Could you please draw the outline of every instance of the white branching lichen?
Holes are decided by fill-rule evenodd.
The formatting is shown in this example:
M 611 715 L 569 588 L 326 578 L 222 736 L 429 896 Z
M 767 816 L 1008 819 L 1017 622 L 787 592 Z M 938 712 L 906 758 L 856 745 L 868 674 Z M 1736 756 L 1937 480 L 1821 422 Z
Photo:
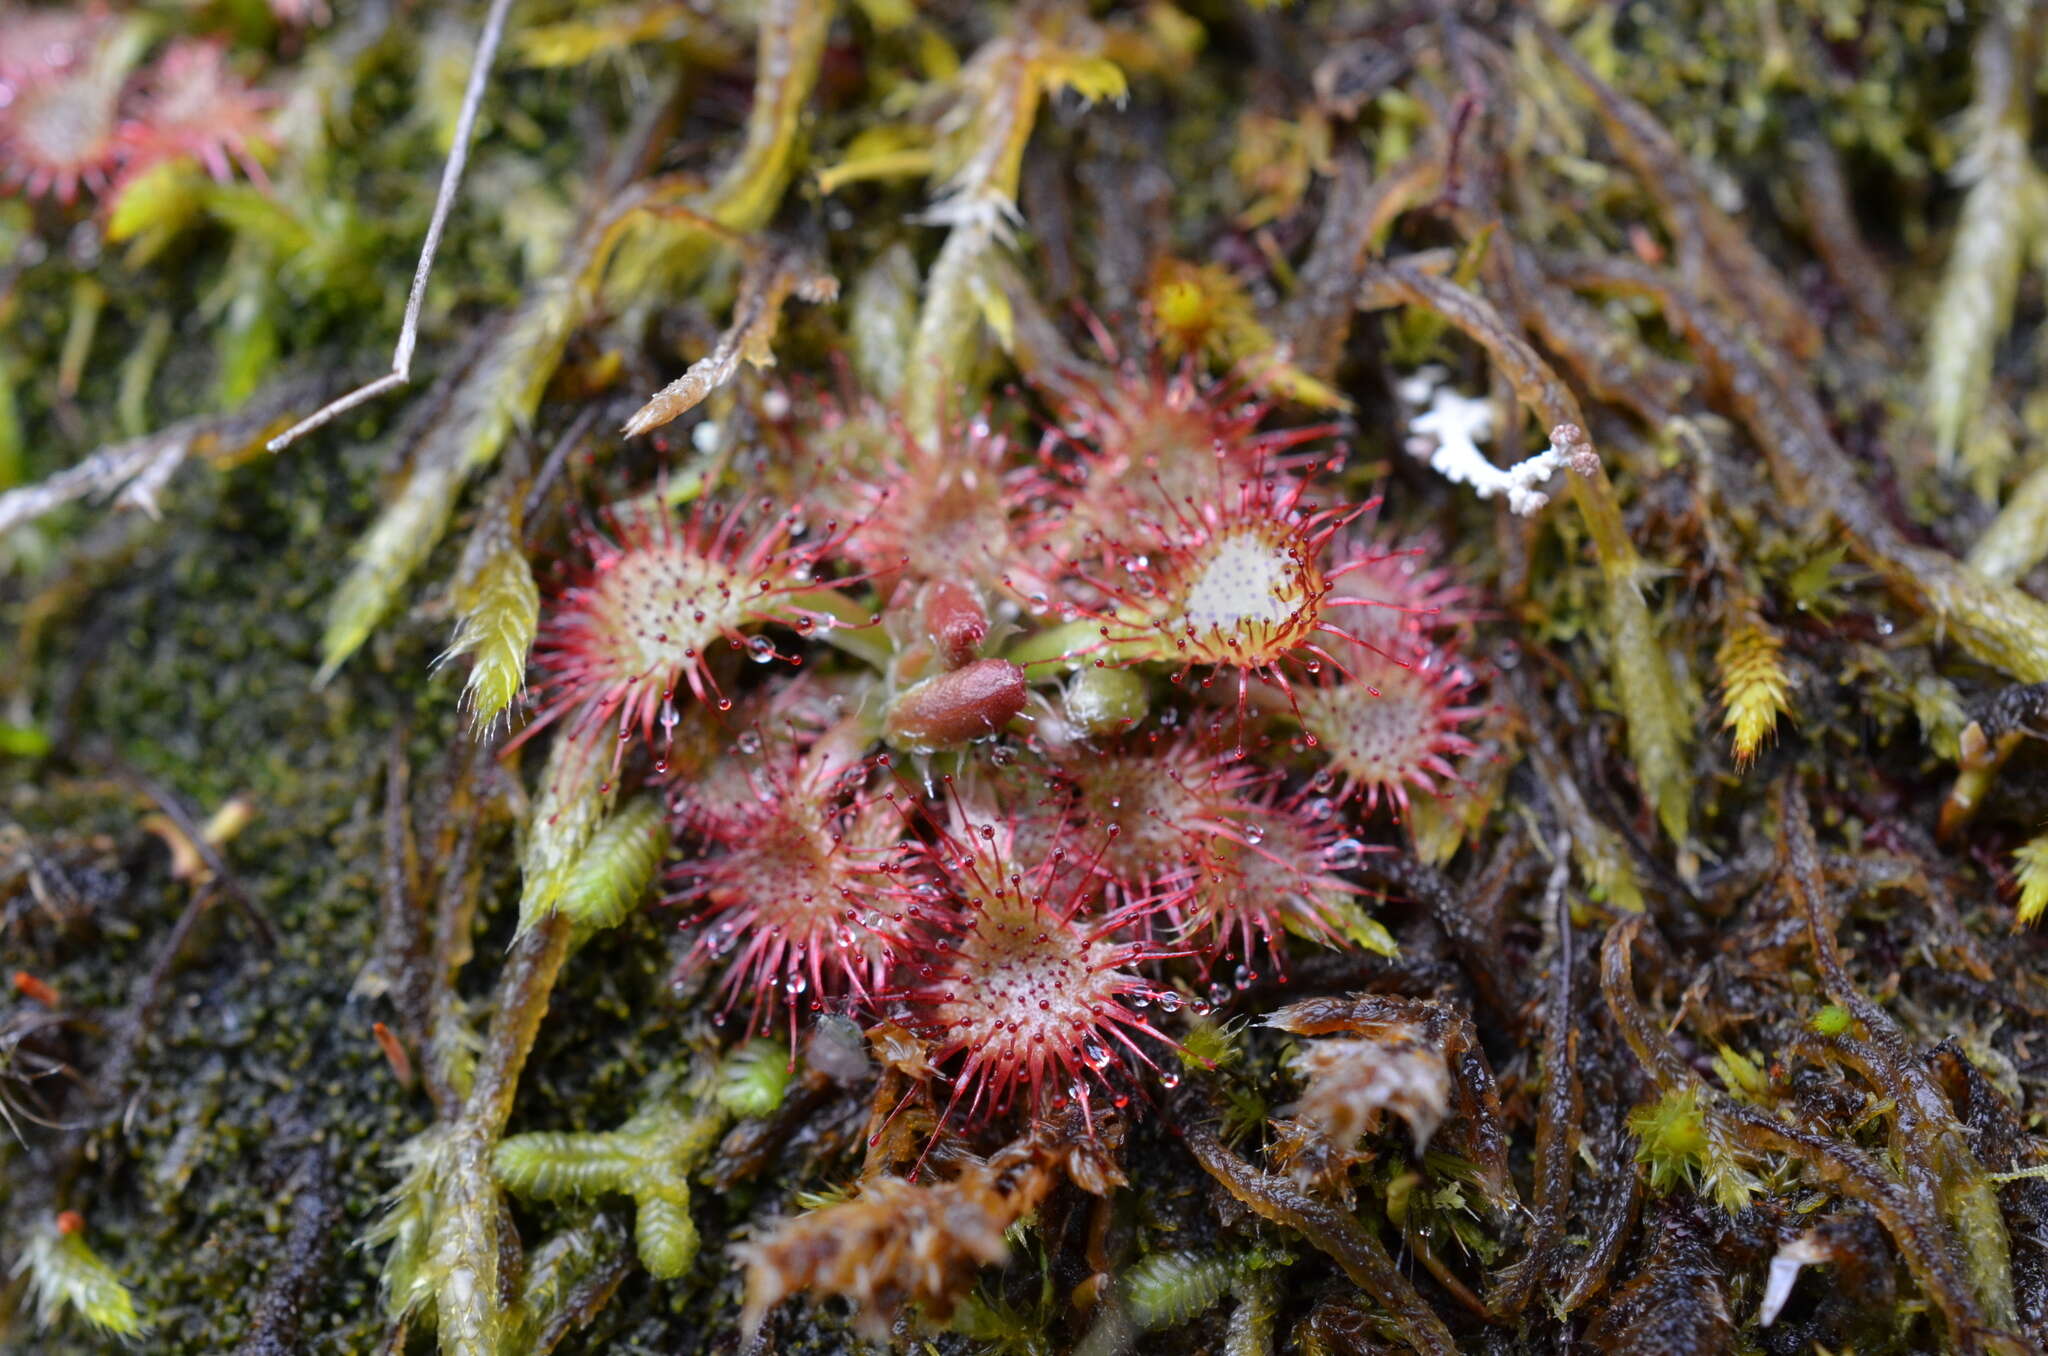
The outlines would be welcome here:
M 1538 488 L 1559 470 L 1577 466 L 1583 446 L 1554 432 L 1552 443 L 1541 452 L 1505 469 L 1495 466 L 1478 444 L 1493 435 L 1493 407 L 1488 400 L 1465 396 L 1445 383 L 1442 368 L 1425 367 L 1398 383 L 1397 392 L 1403 402 L 1422 411 L 1409 419 L 1409 453 L 1427 459 L 1432 469 L 1454 483 L 1470 486 L 1482 500 L 1506 493 L 1511 510 L 1522 517 L 1532 515 L 1550 503 L 1550 495 Z

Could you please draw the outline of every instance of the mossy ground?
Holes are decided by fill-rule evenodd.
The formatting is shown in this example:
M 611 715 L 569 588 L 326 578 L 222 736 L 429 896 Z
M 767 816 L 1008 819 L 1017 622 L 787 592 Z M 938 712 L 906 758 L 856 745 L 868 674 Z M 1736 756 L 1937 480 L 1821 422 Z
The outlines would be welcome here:
M 2048 590 L 2038 551 L 2010 591 L 1939 616 L 1929 588 L 2043 472 L 2039 270 L 2015 284 L 2010 324 L 1983 322 L 1991 397 L 1957 476 L 1928 462 L 1918 337 L 1958 290 L 1948 270 L 1976 67 L 2001 30 L 1940 3 L 1606 6 L 1545 4 L 1596 75 L 1656 119 L 1680 154 L 1649 173 L 1619 150 L 1626 124 L 1550 55 L 1514 6 L 1188 5 L 1105 12 L 1134 68 L 1126 107 L 1050 103 L 1022 161 L 1016 275 L 1078 350 L 1093 351 L 1084 315 L 1142 347 L 1160 258 L 1221 263 L 1268 322 L 1318 301 L 1346 317 L 1323 373 L 1349 400 L 1344 491 L 1387 490 L 1389 528 L 1444 544 L 1439 562 L 1472 593 L 1492 712 L 1457 797 L 1374 829 L 1413 853 L 1366 861 L 1399 958 L 1312 952 L 1226 999 L 1246 1016 L 1321 994 L 1430 997 L 1473 1019 L 1521 1207 L 1479 1209 L 1471 1160 L 1412 1158 L 1397 1125 L 1353 1164 L 1354 1210 L 1461 1341 L 1486 1350 L 2027 1350 L 2048 1335 L 2048 1186 L 1981 1179 L 2048 1159 L 2043 943 L 2013 926 L 2014 854 L 2048 816 L 2040 639 L 1971 645 Z M 734 156 L 753 83 L 748 14 L 719 19 L 717 52 L 657 45 L 552 72 L 506 62 L 436 276 L 415 390 L 288 450 L 186 465 L 154 519 L 84 501 L 0 537 L 0 971 L 53 988 L 66 1020 L 33 1043 L 78 1075 L 51 1103 L 61 1124 L 0 1141 L 0 1266 L 60 1209 L 80 1212 L 93 1249 L 134 1288 L 150 1353 L 371 1353 L 391 1334 L 364 1232 L 399 1178 L 392 1154 L 436 1120 L 425 1094 L 402 1087 L 372 1033 L 391 1006 L 359 991 L 394 871 L 387 782 L 395 758 L 410 774 L 404 817 L 429 858 L 472 746 L 446 584 L 486 507 L 480 484 L 364 647 L 323 684 L 324 614 L 414 444 L 397 432 L 490 320 L 519 303 L 651 88 L 677 103 L 652 159 L 668 170 L 713 171 Z M 355 203 L 326 274 L 298 275 L 220 221 L 191 227 L 145 264 L 104 243 L 92 211 L 0 198 L 0 379 L 13 381 L 0 471 L 33 483 L 123 435 L 132 356 L 159 321 L 169 336 L 139 405 L 148 429 L 219 411 L 228 367 L 336 388 L 386 361 L 442 152 L 420 69 L 463 59 L 469 32 L 407 9 L 347 66 L 348 106 L 286 201 Z M 1252 1028 L 1237 1063 L 1132 1116 L 1122 1160 L 1134 1186 L 1106 1203 L 1063 1188 L 980 1291 L 983 1319 L 915 1339 L 943 1352 L 1070 1350 L 1095 1320 L 1070 1300 L 1102 1256 L 1282 1249 L 1280 1350 L 1370 1350 L 1417 1333 L 1359 1297 L 1326 1241 L 1257 1220 L 1180 1143 L 1181 1129 L 1242 1117 L 1240 1154 L 1273 1156 L 1262 1120 L 1296 1096 L 1275 1032 Z M 635 1113 L 647 1085 L 722 1043 L 672 914 L 649 908 L 572 955 L 518 1084 L 513 1130 L 608 1130 Z M 1485 296 L 1565 370 L 1614 487 L 1524 522 L 1445 484 L 1407 452 L 1394 380 L 1427 359 L 1512 410 L 1496 347 L 1415 297 L 1446 276 Z M 737 1243 L 859 1167 L 860 1096 L 841 1092 L 761 1163 L 693 1196 L 704 1249 L 679 1281 L 634 1268 L 563 1352 L 729 1353 L 741 1348 Z M 580 331 L 516 450 L 532 466 L 595 400 L 608 427 L 709 344 L 738 284 L 728 259 L 685 289 L 632 297 Z M 811 162 L 896 119 L 998 28 L 972 6 L 936 5 L 913 23 L 879 0 L 841 11 L 800 134 Z M 1927 1188 L 1927 1125 L 1967 1137 L 1976 1166 L 1934 1186 L 2000 1209 L 2011 1246 L 2011 1332 L 1940 1320 L 1898 1241 L 1949 1234 Z M 848 282 L 899 243 L 929 270 L 942 247 L 926 184 L 884 180 L 822 193 L 806 161 L 771 228 Z M 1757 1199 L 1723 1210 L 1673 1162 L 1636 1167 L 1630 1108 L 1703 1106 L 1731 1142 L 1775 1117 L 1913 1190 L 1849 1192 L 1824 1158 L 1742 1144 Z M 476 953 L 456 992 L 481 1029 L 522 897 L 516 823 L 546 740 L 478 771 Z M 601 438 L 576 456 L 528 534 L 543 592 L 575 551 L 570 524 L 674 470 L 698 423 L 653 442 Z M 1705 203 L 1733 221 L 1823 343 L 1796 359 L 1758 321 L 1717 352 L 1683 311 L 1759 280 L 1690 237 Z M 1346 185 L 1397 181 L 1415 146 L 1434 186 L 1356 256 L 1343 292 L 1317 298 L 1320 228 Z M 799 400 L 846 383 L 877 321 L 841 306 L 793 306 L 773 346 Z M 946 376 L 1002 420 L 1044 422 L 1028 361 L 1004 359 L 974 321 Z M 157 794 L 198 820 L 240 797 L 254 816 L 221 850 L 232 879 L 177 879 Z M 1840 163 L 1849 227 L 1884 269 L 1858 282 L 1785 148 L 1817 137 Z M 1772 1329 L 1755 1322 L 1770 1259 L 1810 1227 L 1836 1251 Z M 1773 732 L 1737 757 L 1721 726 L 1729 633 L 1757 626 L 1748 699 Z M 1584 296 L 1622 368 L 1574 356 L 1517 280 Z M 37 1329 L 0 1282 L 0 1351 L 68 1356 L 111 1347 L 73 1321 Z M 207 7 L 285 86 L 315 66 L 251 4 Z M 1835 463 L 1787 455 L 1788 414 L 1737 399 L 1767 382 L 1815 396 Z M 226 338 L 224 278 L 253 266 L 275 350 L 259 362 Z M 778 1351 L 848 1350 L 842 1307 L 789 1303 L 770 1328 Z M 1242 158 L 1249 109 L 1335 151 L 1302 159 L 1296 194 L 1272 156 Z M 761 433 L 775 374 L 743 373 L 716 420 Z M 1229 1340 L 1227 1302 L 1137 1349 L 1215 1350 Z M 87 283 L 106 295 L 74 392 L 59 387 Z M 518 1203 L 509 1215 L 530 1247 L 588 1211 Z M 765 434 L 733 479 L 781 492 L 792 475 Z M 1143 67 L 1175 14 L 1205 27 L 1200 54 Z M 1309 77 L 1345 51 L 1367 100 L 1348 111 Z M 341 44 L 377 6 L 341 7 L 309 49 Z M 1304 782 L 1313 756 L 1278 740 L 1260 756 Z M 1444 1133 L 1476 1162 L 1475 1111 L 1462 1106 Z M 1650 910 L 1631 976 L 1609 946 Z M 1669 309 L 1639 283 L 1697 269 Z M 1806 861 L 1790 822 L 1810 807 L 1821 850 Z M 1822 966 L 1820 934 L 1839 935 L 1847 971 Z M 1981 1262 L 1981 1210 L 1955 1256 Z M 1847 1012 L 1866 993 L 1898 1031 Z M 1240 215 L 1278 185 L 1270 221 Z M 648 79 L 687 69 L 688 97 Z

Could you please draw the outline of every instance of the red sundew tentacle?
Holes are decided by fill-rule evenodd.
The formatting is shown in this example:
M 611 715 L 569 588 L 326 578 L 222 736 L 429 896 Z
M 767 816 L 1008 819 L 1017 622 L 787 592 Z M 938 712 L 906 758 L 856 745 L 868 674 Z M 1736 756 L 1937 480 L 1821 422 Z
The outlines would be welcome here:
M 1105 926 L 1116 930 L 1148 916 L 1164 916 L 1207 861 L 1207 836 L 1248 803 L 1244 796 L 1267 775 L 1225 749 L 1185 736 L 1168 739 L 1136 735 L 1091 746 L 1086 752 L 1044 770 L 1048 788 L 1016 821 L 1017 850 L 1028 859 L 1075 835 L 1097 845 L 1080 869 L 1107 882 L 1111 907 L 1105 914 Z
M 742 993 L 753 995 L 750 1031 L 763 1029 L 779 993 L 793 1021 L 805 993 L 815 1009 L 841 994 L 865 999 L 879 987 L 890 965 L 912 942 L 900 904 L 901 888 L 891 874 L 900 831 L 894 817 L 868 796 L 827 744 L 800 760 L 771 762 L 747 777 L 753 799 L 719 815 L 715 836 L 724 846 L 675 868 L 672 902 L 692 907 L 690 921 L 706 929 L 684 961 L 692 969 L 723 958 L 733 937 L 744 939 L 729 959 L 721 987 L 728 1010 Z
M 1434 777 L 1459 780 L 1450 758 L 1472 754 L 1478 747 L 1462 730 L 1485 713 L 1482 708 L 1465 703 L 1477 680 L 1445 650 L 1424 650 L 1412 663 L 1399 668 L 1383 668 L 1366 681 L 1354 678 L 1311 686 L 1306 692 L 1301 717 L 1303 728 L 1325 752 L 1330 770 L 1343 780 L 1342 799 L 1362 796 L 1369 812 L 1384 798 L 1405 814 L 1410 788 L 1431 795 L 1441 794 Z
M 1086 1106 L 1089 1077 L 1107 1087 L 1099 1072 L 1109 1057 L 1101 1041 L 1122 1022 L 1154 1034 L 1124 1002 L 1125 996 L 1150 995 L 1152 988 L 1133 968 L 1168 954 L 1144 943 L 1107 940 L 1089 914 L 1101 887 L 1088 862 L 1068 860 L 1056 842 L 1020 859 L 1015 826 L 1005 821 L 979 822 L 954 800 L 947 825 L 934 829 L 923 856 L 948 905 L 929 924 L 951 941 L 931 978 L 896 993 L 909 1021 L 934 1041 L 934 1063 L 960 1059 L 946 1118 L 964 1103 L 970 1116 L 984 1103 L 1000 1106 L 1021 1090 L 1036 1112 L 1076 1091 Z
M 829 501 L 857 512 L 861 521 L 847 536 L 846 555 L 870 569 L 900 566 L 906 579 L 1008 587 L 1002 576 L 1023 566 L 1025 553 L 1017 525 L 1030 504 L 1026 475 L 1010 466 L 1010 439 L 984 414 L 948 426 L 935 444 L 913 437 L 903 422 L 869 401 L 848 407 L 827 400 L 822 407 L 823 432 L 841 445 L 822 470 L 820 491 Z
M 228 68 L 226 43 L 220 40 L 181 38 L 173 40 L 153 68 L 143 77 L 137 98 L 116 134 L 124 153 L 123 182 L 152 165 L 183 156 L 197 160 L 216 181 L 227 182 L 236 164 L 255 182 L 267 188 L 269 181 L 255 152 L 277 144 L 269 117 L 280 101 L 275 96 L 249 88 Z
M 19 188 L 31 197 L 49 194 L 65 204 L 74 202 L 81 187 L 102 193 L 129 153 L 119 137 L 118 108 L 134 46 L 124 41 L 121 24 L 100 6 L 79 11 L 8 13 L 0 39 L 0 189 Z
M 846 586 L 851 579 L 819 584 L 814 571 L 841 543 L 838 533 L 800 544 L 789 541 L 793 520 L 786 513 L 753 530 L 745 508 L 701 502 L 682 520 L 664 508 L 606 516 L 608 531 L 580 531 L 591 564 L 549 605 L 535 648 L 540 715 L 522 738 L 562 717 L 579 729 L 617 715 L 623 729 L 651 740 L 656 725 L 673 726 L 675 694 L 685 689 L 699 702 L 725 711 L 731 706 L 709 665 L 708 652 L 715 641 L 750 648 L 749 629 L 783 621 L 780 599 L 821 587 Z M 764 654 L 778 656 L 771 642 Z
M 1160 498 L 1159 514 L 1127 513 L 1122 540 L 1095 533 L 1090 563 L 1071 564 L 1065 577 L 1102 600 L 1078 610 L 1099 619 L 1105 662 L 1167 661 L 1190 667 L 1236 670 L 1238 681 L 1238 735 L 1241 748 L 1250 712 L 1250 681 L 1254 676 L 1275 686 L 1296 710 L 1289 666 L 1341 665 L 1319 637 L 1334 636 L 1365 649 L 1371 646 L 1328 616 L 1337 587 L 1323 571 L 1321 559 L 1329 542 L 1378 502 L 1312 510 L 1301 507 L 1309 486 L 1304 478 L 1268 474 L 1263 469 L 1238 481 L 1234 493 Z M 1110 565 L 1119 565 L 1130 581 L 1120 583 Z
M 1344 934 L 1341 915 L 1370 892 L 1343 874 L 1366 852 L 1388 850 L 1365 845 L 1349 835 L 1331 798 L 1313 793 L 1311 789 L 1282 799 L 1273 787 L 1262 800 L 1218 827 L 1219 848 L 1213 870 L 1204 873 L 1174 911 L 1180 940 L 1208 939 L 1202 950 L 1212 961 L 1223 954 L 1235 936 L 1248 964 L 1256 952 L 1254 937 L 1262 939 L 1276 966 L 1284 963 L 1284 948 L 1276 942 L 1291 921 L 1296 930 L 1326 945 L 1340 945 Z

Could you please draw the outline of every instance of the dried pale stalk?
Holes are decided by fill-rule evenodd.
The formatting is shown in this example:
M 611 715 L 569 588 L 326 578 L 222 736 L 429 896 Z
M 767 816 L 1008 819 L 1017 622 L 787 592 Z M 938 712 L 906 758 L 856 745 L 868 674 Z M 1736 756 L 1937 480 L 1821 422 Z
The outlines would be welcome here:
M 1925 394 L 1936 464 L 1945 471 L 1953 469 L 1959 448 L 1983 495 L 1990 498 L 2010 448 L 2003 440 L 1969 436 L 1988 398 L 1994 349 L 2011 322 L 2023 259 L 2044 218 L 2044 190 L 2029 154 L 2031 92 L 2042 24 L 2036 7 L 2020 27 L 1995 17 L 1979 38 L 1975 51 L 1976 91 L 1964 118 L 1965 150 L 1953 173 L 1967 191 L 1927 336 Z
M 915 260 L 907 246 L 899 242 L 889 247 L 856 278 L 847 311 L 853 366 L 863 389 L 885 404 L 897 400 L 905 384 L 908 357 L 917 322 L 919 280 Z
M 268 442 L 269 451 L 277 452 L 349 410 L 409 382 L 425 288 L 463 174 L 490 69 L 503 35 L 512 0 L 493 0 L 476 45 L 448 158 L 444 167 L 434 207 L 409 294 L 390 372 L 334 400 Z
M 665 425 L 694 407 L 735 375 L 743 361 L 761 369 L 776 364 L 771 344 L 778 329 L 784 304 L 792 294 L 816 305 L 837 299 L 838 281 L 787 249 L 758 250 L 746 264 L 730 323 L 711 352 L 651 398 L 624 424 L 624 436 L 635 437 Z
M 974 354 L 977 321 L 984 318 L 1001 334 L 1008 330 L 1008 309 L 1002 290 L 990 270 L 1020 222 L 1015 201 L 1023 155 L 1045 95 L 1069 87 L 1087 99 L 1122 98 L 1125 88 L 1122 72 L 1094 52 L 1102 36 L 1092 25 L 1073 19 L 1063 26 L 1047 10 L 1016 32 L 989 41 L 959 73 L 965 97 L 946 133 L 947 156 L 956 166 L 925 220 L 952 228 L 926 281 L 924 302 L 912 344 L 904 392 L 906 424 L 912 436 L 930 447 L 937 444 L 946 416 L 959 400 L 959 382 Z
M 265 393 L 236 413 L 187 419 L 150 434 L 103 447 L 75 465 L 37 483 L 0 493 L 0 536 L 63 505 L 92 496 L 118 496 L 117 505 L 142 509 L 152 517 L 158 516 L 157 498 L 173 473 L 192 456 L 230 453 L 253 442 L 278 420 L 280 413 L 305 394 L 306 383 L 294 380 Z

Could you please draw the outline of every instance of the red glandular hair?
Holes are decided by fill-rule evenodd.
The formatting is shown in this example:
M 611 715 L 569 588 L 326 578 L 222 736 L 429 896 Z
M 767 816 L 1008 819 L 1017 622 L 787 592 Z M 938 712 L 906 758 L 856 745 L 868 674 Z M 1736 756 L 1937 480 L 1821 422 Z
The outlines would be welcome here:
M 1469 703 L 1475 683 L 1474 676 L 1449 647 L 1416 643 L 1401 662 L 1379 657 L 1348 675 L 1299 689 L 1297 704 L 1303 726 L 1327 760 L 1327 768 L 1342 782 L 1342 799 L 1363 797 L 1369 810 L 1384 798 L 1405 814 L 1411 791 L 1442 795 L 1445 782 L 1456 782 L 1459 776 L 1451 760 L 1477 751 L 1462 729 L 1485 713 Z
M 1345 626 L 1362 644 L 1401 658 L 1424 638 L 1454 633 L 1468 625 L 1472 614 L 1470 595 L 1445 568 L 1430 563 L 1441 546 L 1432 536 L 1408 547 L 1397 546 L 1364 529 L 1363 523 L 1354 525 L 1331 548 L 1333 555 L 1353 565 L 1336 579 L 1332 599 L 1348 599 L 1367 604 L 1345 615 Z
M 897 996 L 908 1025 L 931 1043 L 933 1064 L 952 1068 L 953 1089 L 945 1115 L 963 1106 L 970 1119 L 987 1108 L 1006 1109 L 1019 1094 L 1037 1115 L 1078 1101 L 1087 1113 L 1095 1090 L 1116 1091 L 1111 1078 L 1132 1062 L 1157 1067 L 1134 1036 L 1172 1044 L 1139 1013 L 1159 991 L 1137 968 L 1178 953 L 1124 935 L 1158 906 L 1144 899 L 1104 913 L 1100 881 L 1086 860 L 1077 860 L 1057 844 L 1027 856 L 1019 852 L 1015 827 L 1003 819 L 970 813 L 955 805 L 949 825 L 934 831 L 906 888 L 939 907 L 928 915 L 935 954 L 907 965 Z
M 1027 488 L 1038 497 L 1062 505 L 1062 513 L 1044 518 L 1034 537 L 1052 542 L 1065 554 L 1077 554 L 1090 536 L 1123 538 L 1131 512 L 1160 499 L 1175 502 L 1212 493 L 1218 483 L 1293 464 L 1292 449 L 1335 432 L 1330 425 L 1260 431 L 1271 405 L 1233 382 L 1210 380 L 1189 360 L 1167 369 L 1118 362 L 1103 375 L 1058 374 L 1056 424 L 1041 444 L 1039 464 Z
M 866 794 L 867 764 L 838 762 L 820 749 L 800 757 L 784 746 L 749 772 L 750 797 L 711 816 L 684 811 L 683 820 L 705 840 L 703 854 L 676 867 L 672 878 L 679 887 L 668 902 L 683 906 L 702 930 L 684 963 L 690 969 L 724 962 L 720 1015 L 744 1000 L 751 1004 L 750 1033 L 772 1025 L 778 1005 L 785 1010 L 793 1033 L 800 1012 L 820 1011 L 835 997 L 866 998 L 881 985 L 893 963 L 906 952 L 925 907 L 904 898 L 891 874 L 903 821 L 894 803 Z
M 854 581 L 822 582 L 817 575 L 840 541 L 835 524 L 801 541 L 793 540 L 795 514 L 701 501 L 683 517 L 659 508 L 610 517 L 609 531 L 585 530 L 581 535 L 589 563 L 551 601 L 542 618 L 535 651 L 541 714 L 528 733 L 561 719 L 578 731 L 615 719 L 621 741 L 676 725 L 679 690 L 722 711 L 732 706 L 712 675 L 711 656 L 722 646 L 761 661 L 798 662 L 757 631 L 769 623 L 784 623 L 805 634 L 833 623 L 830 616 L 805 605 L 802 595 Z
M 115 40 L 118 26 L 103 8 L 22 11 L 11 6 L 0 9 L 0 187 L 19 189 L 34 197 L 47 193 L 68 204 L 74 201 L 81 186 L 95 192 L 104 190 L 122 161 L 118 107 L 127 74 L 127 58 Z
M 1262 950 L 1276 967 L 1284 967 L 1286 933 L 1300 935 L 1327 947 L 1341 945 L 1349 904 L 1371 893 L 1345 875 L 1367 851 L 1381 851 L 1358 841 L 1330 798 L 1308 791 L 1284 796 L 1277 784 L 1269 783 L 1265 795 L 1235 816 L 1213 844 L 1205 871 L 1191 885 L 1176 911 L 1181 938 L 1202 947 L 1207 958 L 1240 956 L 1247 967 L 1256 966 Z
M 1090 864 L 1109 883 L 1112 898 L 1120 902 L 1157 901 L 1189 888 L 1193 878 L 1211 867 L 1216 836 L 1234 834 L 1237 817 L 1252 806 L 1247 794 L 1265 778 L 1258 768 L 1228 751 L 1210 747 L 1190 734 L 1169 738 L 1154 735 L 1129 737 L 1076 751 L 1053 768 L 1022 775 L 1042 775 L 1044 789 L 1018 824 L 1018 842 L 1030 853 L 1062 841 L 1100 843 Z
M 191 158 L 224 181 L 238 162 L 253 179 L 264 179 L 257 155 L 276 141 L 269 120 L 275 97 L 252 89 L 229 69 L 225 41 L 174 38 L 153 65 L 131 78 L 131 66 L 145 44 L 144 30 L 94 5 L 70 11 L 0 9 L 0 184 L 71 203 L 82 187 L 98 194 L 168 159 Z
M 1098 655 L 1106 662 L 1153 662 L 1236 671 L 1240 737 L 1251 677 L 1268 680 L 1292 701 L 1294 686 L 1290 668 L 1312 676 L 1329 669 L 1341 672 L 1352 655 L 1371 652 L 1339 621 L 1340 609 L 1385 608 L 1382 602 L 1339 594 L 1338 582 L 1370 558 L 1361 556 L 1325 566 L 1328 544 L 1345 525 L 1377 503 L 1318 509 L 1301 507 L 1308 482 L 1295 476 L 1263 475 L 1240 478 L 1235 485 L 1130 515 L 1128 537 L 1095 542 L 1090 567 L 1071 570 L 1070 579 L 1101 600 L 1075 609 L 1099 623 L 1100 640 L 1077 653 Z
M 858 524 L 847 534 L 846 551 L 851 560 L 872 571 L 899 569 L 904 581 L 950 580 L 990 586 L 1025 563 L 1014 525 L 1025 502 L 1019 491 L 1020 474 L 1011 464 L 1011 442 L 983 415 L 948 427 L 936 445 L 926 447 L 897 421 L 868 410 L 866 437 L 845 440 L 842 461 L 828 472 L 827 499 L 843 506 Z
M 173 41 L 142 83 L 118 134 L 125 158 L 124 174 L 131 175 L 159 161 L 185 156 L 198 161 L 216 180 L 227 181 L 236 163 L 256 182 L 267 182 L 256 153 L 276 142 L 268 120 L 276 98 L 248 87 L 228 68 L 225 42 L 183 38 Z

